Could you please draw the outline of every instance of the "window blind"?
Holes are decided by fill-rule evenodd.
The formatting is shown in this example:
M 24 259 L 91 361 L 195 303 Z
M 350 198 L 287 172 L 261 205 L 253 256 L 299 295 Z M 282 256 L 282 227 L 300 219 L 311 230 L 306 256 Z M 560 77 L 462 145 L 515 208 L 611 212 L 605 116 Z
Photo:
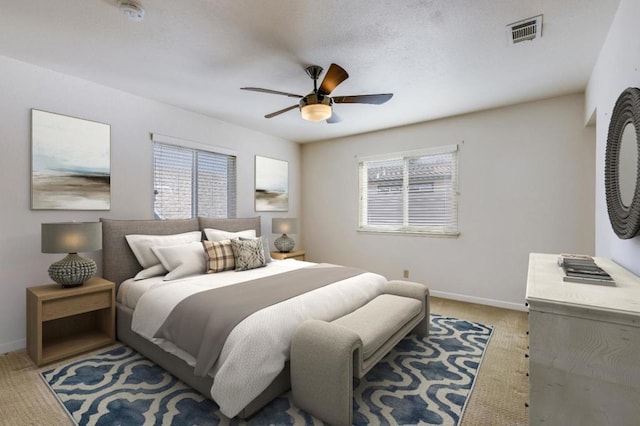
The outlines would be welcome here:
M 236 158 L 231 156 L 224 155 L 201 151 L 196 151 L 196 160 L 197 214 L 198 216 L 224 218 L 235 217 L 236 196 L 235 192 L 236 184 Z
M 359 160 L 359 189 L 360 199 L 359 230 L 364 231 L 432 234 L 439 235 L 458 235 L 457 204 L 457 145 L 416 152 L 390 154 L 368 159 L 364 158 Z
M 167 219 L 187 218 L 199 216 L 222 218 L 233 218 L 236 214 L 236 157 L 231 155 L 223 154 L 158 142 L 153 142 L 154 214 L 156 218 Z

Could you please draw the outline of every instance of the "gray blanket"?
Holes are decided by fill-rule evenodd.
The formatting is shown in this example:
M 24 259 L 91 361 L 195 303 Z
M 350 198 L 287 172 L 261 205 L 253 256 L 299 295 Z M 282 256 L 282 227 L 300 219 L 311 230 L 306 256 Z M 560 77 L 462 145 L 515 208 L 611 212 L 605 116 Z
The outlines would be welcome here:
M 165 338 L 196 358 L 195 375 L 205 376 L 218 358 L 227 337 L 238 323 L 256 311 L 326 285 L 364 273 L 363 270 L 326 264 L 319 264 L 313 266 L 197 293 L 186 298 L 177 304 L 154 336 Z

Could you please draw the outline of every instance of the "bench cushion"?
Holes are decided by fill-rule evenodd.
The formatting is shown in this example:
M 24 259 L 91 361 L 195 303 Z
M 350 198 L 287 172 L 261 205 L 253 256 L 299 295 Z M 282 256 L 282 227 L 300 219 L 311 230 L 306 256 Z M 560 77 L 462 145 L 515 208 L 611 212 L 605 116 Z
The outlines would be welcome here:
M 417 299 L 387 294 L 382 294 L 377 297 L 362 307 L 353 312 L 332 322 L 351 330 L 360 335 L 363 345 L 363 359 L 367 359 L 374 353 L 409 321 L 422 311 L 422 303 Z

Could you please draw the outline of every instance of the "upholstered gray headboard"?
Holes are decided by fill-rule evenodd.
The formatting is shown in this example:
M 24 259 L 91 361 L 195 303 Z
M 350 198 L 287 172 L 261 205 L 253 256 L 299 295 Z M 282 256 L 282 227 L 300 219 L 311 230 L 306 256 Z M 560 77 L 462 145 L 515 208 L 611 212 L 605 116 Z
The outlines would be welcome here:
M 260 222 L 260 217 L 233 219 L 201 218 L 188 219 L 156 220 L 118 220 L 101 218 L 102 225 L 103 241 L 102 257 L 103 277 L 114 282 L 118 286 L 124 281 L 132 277 L 142 269 L 126 240 L 125 236 L 131 234 L 160 235 L 174 234 L 211 228 L 234 232 L 249 229 L 255 229 L 257 237 L 261 235 Z

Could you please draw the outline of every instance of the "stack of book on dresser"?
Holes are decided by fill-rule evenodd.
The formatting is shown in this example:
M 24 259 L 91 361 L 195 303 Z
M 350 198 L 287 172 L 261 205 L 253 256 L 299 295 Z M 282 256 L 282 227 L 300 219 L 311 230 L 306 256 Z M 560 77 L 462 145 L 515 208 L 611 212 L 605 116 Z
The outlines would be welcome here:
M 558 265 L 563 268 L 565 275 L 562 281 L 571 282 L 593 284 L 615 286 L 615 282 L 609 274 L 597 265 L 592 257 L 585 255 L 561 254 L 558 258 Z

